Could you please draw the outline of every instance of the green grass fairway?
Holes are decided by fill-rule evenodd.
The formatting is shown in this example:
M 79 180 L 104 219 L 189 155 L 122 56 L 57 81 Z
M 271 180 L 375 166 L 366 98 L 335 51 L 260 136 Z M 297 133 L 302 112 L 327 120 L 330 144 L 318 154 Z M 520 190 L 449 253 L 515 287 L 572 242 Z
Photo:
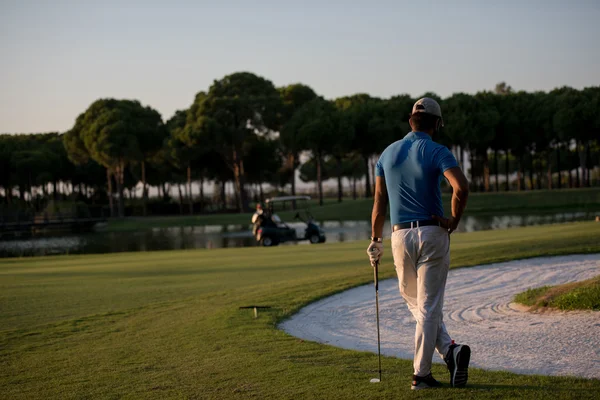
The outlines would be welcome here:
M 548 307 L 555 308 L 562 310 L 591 310 L 600 311 L 600 275 L 593 278 L 583 281 L 554 286 L 545 286 L 528 290 L 515 296 L 515 301 L 522 304 L 533 307 L 535 309 Z
M 377 356 L 299 340 L 276 329 L 276 323 L 315 299 L 373 280 L 365 252 L 367 242 L 316 245 L 281 246 L 277 248 L 247 248 L 12 259 L 0 259 L 0 398 L 5 399 L 297 399 L 462 398 L 502 399 L 599 398 L 600 380 L 519 375 L 472 369 L 469 387 L 462 389 L 446 388 L 425 393 L 410 393 L 412 361 L 383 358 L 383 383 L 375 385 L 368 382 L 377 375 Z M 452 235 L 452 266 L 467 266 L 533 256 L 589 252 L 600 252 L 600 222 L 566 224 Z M 394 277 L 388 242 L 382 266 L 382 277 Z M 251 311 L 237 309 L 247 305 L 267 305 L 273 308 L 254 319 Z M 433 373 L 445 383 L 449 380 L 442 365 L 435 365 Z M 412 331 L 397 334 L 413 335 Z
M 578 211 L 591 212 L 600 212 L 600 187 L 589 189 L 575 189 L 488 193 L 471 193 L 465 215 L 481 216 L 512 214 L 574 212 Z M 207 225 L 250 224 L 251 214 L 215 214 L 210 215 L 155 217 L 137 217 L 110 221 L 107 230 L 112 231 L 127 231 L 162 227 Z M 370 220 L 373 201 L 372 199 L 345 199 L 341 204 L 331 199 L 327 199 L 326 203 L 320 208 L 315 201 L 311 201 L 311 212 L 317 220 Z M 294 212 L 280 212 L 280 217 L 287 221 L 292 221 Z M 444 194 L 443 199 L 446 212 L 450 211 L 450 198 L 449 194 Z

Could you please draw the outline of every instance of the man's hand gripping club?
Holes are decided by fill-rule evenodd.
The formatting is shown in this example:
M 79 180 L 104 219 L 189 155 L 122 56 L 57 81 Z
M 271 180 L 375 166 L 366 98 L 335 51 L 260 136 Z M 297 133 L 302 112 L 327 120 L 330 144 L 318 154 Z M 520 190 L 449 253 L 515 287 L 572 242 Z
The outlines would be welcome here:
M 375 267 L 376 263 L 379 263 L 383 254 L 382 234 L 387 210 L 388 198 L 387 190 L 384 177 L 377 176 L 375 184 L 374 204 L 372 212 L 372 235 L 371 242 L 367 250 L 371 265 Z
M 367 253 L 369 257 L 372 267 L 375 267 L 376 264 L 379 263 L 384 251 L 384 247 L 383 244 L 384 243 L 372 241 L 367 250 Z

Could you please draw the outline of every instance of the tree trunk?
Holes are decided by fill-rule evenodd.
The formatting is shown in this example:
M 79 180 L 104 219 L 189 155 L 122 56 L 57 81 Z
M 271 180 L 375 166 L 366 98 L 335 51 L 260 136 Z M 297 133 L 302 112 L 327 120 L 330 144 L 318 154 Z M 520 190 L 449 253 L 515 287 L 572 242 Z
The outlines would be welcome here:
M 368 198 L 372 197 L 371 186 L 369 170 L 369 159 L 368 155 L 363 155 L 363 159 L 365 164 L 365 172 L 366 176 L 365 189 L 365 197 Z
M 583 187 L 585 184 L 585 163 L 584 161 L 585 157 L 583 152 L 581 148 L 582 146 L 581 142 L 578 140 L 576 140 L 576 150 L 579 160 L 579 164 L 577 170 L 577 183 L 578 187 Z M 580 169 L 581 171 L 581 181 L 580 178 Z
M 567 173 L 568 171 L 568 186 L 569 188 L 573 188 L 573 183 L 572 172 L 571 168 L 568 168 Z
M 556 153 L 557 169 L 558 175 L 557 188 L 560 189 L 562 188 L 561 178 L 561 174 L 562 170 L 561 169 L 560 150 L 560 146 L 557 146 Z
M 317 170 L 317 184 L 318 188 L 319 204 L 321 207 L 323 204 L 323 200 L 322 179 L 322 175 L 321 154 L 317 152 L 316 154 Z M 367 173 L 368 175 L 368 170 Z
M 470 188 L 473 192 L 477 192 L 476 178 L 474 174 L 474 156 L 473 151 L 470 151 L 469 154 L 470 168 L 469 172 L 470 180 Z
M 357 198 L 357 194 L 356 181 L 357 181 L 356 177 L 352 177 L 352 192 L 353 200 L 356 200 Z
M 114 213 L 114 204 L 112 194 L 113 190 L 112 189 L 112 175 L 111 171 L 107 168 L 106 170 L 107 174 L 107 196 L 109 200 L 110 217 L 112 218 L 115 216 Z
M 237 197 L 238 211 L 242 213 L 247 211 L 249 207 L 248 201 L 247 194 L 245 190 L 245 174 L 243 161 L 238 152 L 234 149 L 233 154 L 234 177 L 235 179 L 236 192 L 238 193 Z
M 258 183 L 259 191 L 259 198 L 261 203 L 265 202 L 264 201 L 264 194 L 262 184 L 262 182 L 260 182 Z
M 486 150 L 484 153 L 484 158 L 483 162 L 484 164 L 483 168 L 484 180 L 484 188 L 485 192 L 489 192 L 490 190 L 490 181 L 489 166 L 489 162 L 487 152 Z
M 233 182 L 234 190 L 233 189 L 234 199 L 234 203 L 238 212 L 242 212 L 239 209 L 240 197 L 239 193 L 236 187 L 235 182 Z
M 521 191 L 523 186 L 524 186 L 523 177 L 523 156 L 524 155 L 520 154 L 518 164 L 519 162 L 518 169 L 517 189 L 519 191 Z
M 462 144 L 460 147 L 460 161 L 461 169 L 465 170 L 464 169 L 464 150 Z
M 591 187 L 591 156 L 590 147 L 590 143 L 589 139 L 586 143 L 586 185 L 587 187 Z
M 204 176 L 202 173 L 200 176 L 200 211 L 202 214 L 204 207 L 204 187 L 203 189 L 204 181 Z
M 291 183 L 291 190 L 292 196 L 296 196 L 296 182 L 295 178 L 296 164 L 295 166 L 296 160 L 296 154 L 292 153 L 290 157 L 291 159 L 292 172 Z
M 224 210 L 227 208 L 226 197 L 226 181 L 222 181 L 224 182 L 221 182 L 220 201 L 221 201 L 221 209 Z
M 498 154 L 498 150 L 496 149 L 494 149 L 494 153 L 495 171 L 495 191 L 498 192 L 499 190 L 499 167 Z
M 142 193 L 143 203 L 143 216 L 147 216 L 147 208 L 148 194 L 146 180 L 145 161 L 142 161 L 141 166 L 142 179 L 143 189 Z
M 539 168 L 537 168 L 537 189 L 540 190 L 541 190 L 542 185 L 543 167 L 541 157 L 539 160 Z
M 338 190 L 338 202 L 342 202 L 343 193 L 342 176 L 342 161 L 341 157 L 336 158 L 337 164 L 337 170 Z
M 580 175 L 579 168 L 580 168 L 579 165 L 577 165 L 575 170 L 576 178 L 575 184 L 577 188 L 581 187 Z
M 178 183 L 177 185 L 179 197 L 179 209 L 180 215 L 183 215 L 183 196 L 181 188 L 181 184 Z
M 290 156 L 290 160 L 292 169 L 291 186 L 291 192 L 292 196 L 296 196 L 296 181 L 295 177 L 296 167 L 296 160 L 298 159 L 298 155 L 296 153 L 292 152 Z M 296 200 L 292 201 L 292 210 L 296 210 L 297 205 Z
M 509 170 L 510 165 L 509 164 L 509 154 L 510 154 L 508 149 L 506 149 L 505 152 L 505 169 L 506 185 L 506 189 L 504 190 L 509 191 L 510 189 Z
M 551 159 L 551 154 L 549 151 L 547 161 L 547 175 L 548 185 L 548 189 L 552 189 L 552 178 Z
M 193 215 L 193 198 L 192 194 L 191 173 L 191 167 L 188 163 L 187 170 L 187 179 L 188 193 L 189 213 L 191 215 Z
M 26 194 L 29 194 L 30 203 L 32 203 L 29 205 L 33 207 L 33 192 L 32 183 L 31 172 L 29 172 L 28 175 L 28 181 L 26 185 Z
M 121 161 L 118 166 L 116 179 L 117 183 L 118 197 L 119 195 L 118 202 L 118 212 L 119 218 L 123 218 L 124 216 L 124 163 Z
M 534 167 L 533 156 L 530 152 L 530 165 L 529 172 L 530 186 L 530 190 L 534 190 L 535 189 L 534 184 L 533 175 L 534 171 Z

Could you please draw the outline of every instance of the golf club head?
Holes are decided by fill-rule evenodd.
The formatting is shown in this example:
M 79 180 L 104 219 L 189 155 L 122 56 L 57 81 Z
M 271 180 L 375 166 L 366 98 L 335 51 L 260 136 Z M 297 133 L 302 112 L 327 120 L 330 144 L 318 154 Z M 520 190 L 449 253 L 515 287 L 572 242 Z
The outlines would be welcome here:
M 378 378 L 372 378 L 370 381 L 370 383 L 380 383 L 380 379 Z

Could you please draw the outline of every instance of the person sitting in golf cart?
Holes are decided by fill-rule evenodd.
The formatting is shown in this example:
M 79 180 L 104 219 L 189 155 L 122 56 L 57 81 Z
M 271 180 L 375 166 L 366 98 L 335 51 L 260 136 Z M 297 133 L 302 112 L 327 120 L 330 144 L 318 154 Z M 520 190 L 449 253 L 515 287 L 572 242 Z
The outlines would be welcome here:
M 263 215 L 263 209 L 261 203 L 257 203 L 256 206 L 256 210 L 252 217 L 252 220 L 251 220 L 253 224 L 256 224 L 258 219 Z
M 324 243 L 326 240 L 325 234 L 319 226 L 314 223 L 313 218 L 308 209 L 307 201 L 311 198 L 307 196 L 281 196 L 267 199 L 265 208 L 260 216 L 259 216 L 253 230 L 254 236 L 258 243 L 265 247 L 276 246 L 281 243 L 292 241 L 307 240 L 314 244 L 319 243 Z M 298 227 L 290 227 L 275 214 L 276 210 L 286 210 L 286 203 L 296 202 L 304 205 L 302 213 L 306 215 L 302 218 L 299 210 L 294 218 L 306 224 L 303 234 L 298 236 L 297 231 Z
M 268 227 L 277 227 L 277 220 L 281 221 L 278 216 L 275 215 L 276 219 L 272 216 L 268 209 L 265 210 L 260 203 L 257 203 L 256 208 L 256 212 L 252 215 L 253 231 L 253 235 L 256 235 L 257 230 L 261 227 L 267 226 Z
M 256 225 L 258 221 L 263 223 L 268 222 L 268 220 L 278 226 L 282 221 L 280 217 L 276 213 L 272 213 L 269 209 L 264 210 L 261 203 L 257 203 L 255 212 L 252 217 L 252 223 Z

